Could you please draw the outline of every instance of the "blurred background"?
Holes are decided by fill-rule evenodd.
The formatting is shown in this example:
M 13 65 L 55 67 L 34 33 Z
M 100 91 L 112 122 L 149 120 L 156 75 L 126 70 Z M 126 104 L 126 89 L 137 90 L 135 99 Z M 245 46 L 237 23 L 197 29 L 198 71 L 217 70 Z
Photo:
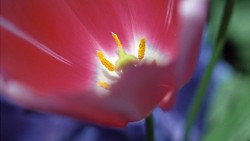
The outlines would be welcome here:
M 222 56 L 215 69 L 210 82 L 205 99 L 202 105 L 202 109 L 195 124 L 192 129 L 190 135 L 192 141 L 250 141 L 250 49 L 250 0 L 236 0 L 233 13 L 228 31 L 226 43 Z M 1 141 L 145 141 L 145 131 L 144 120 L 129 124 L 126 128 L 122 129 L 114 128 L 108 128 L 86 123 L 67 117 L 33 111 L 15 106 L 4 99 L 0 97 L 1 119 Z M 210 3 L 210 13 L 208 17 L 208 23 L 205 31 L 198 65 L 193 77 L 187 85 L 186 85 L 178 92 L 175 106 L 170 111 L 163 111 L 157 107 L 153 113 L 155 119 L 155 141 L 179 141 L 183 140 L 185 125 L 188 113 L 188 109 L 192 101 L 196 89 L 198 85 L 211 56 L 214 47 L 213 44 L 217 34 L 225 0 L 212 0 Z
M 203 140 L 206 141 L 248 141 L 250 140 L 250 86 L 250 26 L 250 16 L 249 18 L 250 10 L 250 0 L 235 0 L 234 8 L 228 30 L 227 32 L 228 34 L 226 42 L 221 61 L 228 65 L 231 69 L 231 73 L 227 77 L 225 81 L 218 83 L 209 104 L 209 109 L 206 118 L 206 130 L 203 134 Z M 226 0 L 212 0 L 210 7 L 209 26 L 208 28 L 209 32 L 209 36 L 208 40 L 214 41 L 218 30 L 218 26 L 221 18 L 221 14 Z M 225 73 L 221 70 L 217 75 L 222 75 Z M 220 62 L 219 64 L 216 66 L 220 66 Z

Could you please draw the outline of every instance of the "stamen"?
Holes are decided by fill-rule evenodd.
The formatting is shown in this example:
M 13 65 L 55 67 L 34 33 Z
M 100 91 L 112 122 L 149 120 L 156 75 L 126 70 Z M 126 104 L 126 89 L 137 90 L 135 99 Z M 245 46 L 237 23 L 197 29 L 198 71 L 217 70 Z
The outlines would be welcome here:
M 145 54 L 146 42 L 145 38 L 142 38 L 140 41 L 138 52 L 138 59 L 141 60 L 143 59 Z
M 98 85 L 99 86 L 105 89 L 109 89 L 110 87 L 110 85 L 105 82 L 101 81 L 97 83 Z
M 117 35 L 118 34 L 116 34 L 112 32 L 112 35 L 118 47 L 122 48 L 121 42 L 120 41 Z
M 110 72 L 114 71 L 114 67 L 115 68 L 113 64 L 105 58 L 104 54 L 100 51 L 97 51 L 97 55 L 102 64 L 110 71 L 112 71 Z
M 119 57 L 115 63 L 115 65 L 113 64 L 105 58 L 104 54 L 100 51 L 97 51 L 97 55 L 102 64 L 103 65 L 111 72 L 115 70 L 115 71 L 118 75 L 132 67 L 136 67 L 139 61 L 143 59 L 145 54 L 146 45 L 146 41 L 145 38 L 141 38 L 138 50 L 138 58 L 133 55 L 127 54 L 123 48 L 121 43 L 117 35 L 118 34 L 116 34 L 112 32 L 112 35 L 117 45 L 118 46 L 117 51 Z M 102 81 L 100 81 L 96 84 L 105 89 L 109 89 L 111 86 L 112 85 Z M 156 62 L 155 59 L 152 63 L 152 65 L 156 65 Z

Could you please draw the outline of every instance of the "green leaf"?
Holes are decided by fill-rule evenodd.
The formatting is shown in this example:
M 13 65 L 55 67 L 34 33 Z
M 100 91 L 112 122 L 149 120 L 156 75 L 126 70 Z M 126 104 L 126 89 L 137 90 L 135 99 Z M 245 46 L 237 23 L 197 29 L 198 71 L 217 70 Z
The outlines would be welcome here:
M 233 47 L 233 52 L 231 51 L 234 55 L 234 61 L 232 62 L 234 66 L 241 70 L 244 70 L 250 73 L 250 39 L 249 41 L 250 35 L 250 20 L 249 16 L 250 12 L 250 0 L 236 0 L 235 7 L 234 5 L 234 10 L 228 30 L 228 38 L 230 42 L 229 43 L 234 46 Z M 215 40 L 218 31 L 220 19 L 221 19 L 223 7 L 225 2 L 225 0 L 212 0 L 211 3 L 210 9 L 209 24 L 209 36 L 211 40 Z
M 250 80 L 250 76 L 235 75 L 227 82 L 221 85 L 218 89 L 213 98 L 212 106 L 208 115 L 207 122 L 207 131 L 204 136 L 204 141 L 250 141 L 250 86 L 249 88 Z

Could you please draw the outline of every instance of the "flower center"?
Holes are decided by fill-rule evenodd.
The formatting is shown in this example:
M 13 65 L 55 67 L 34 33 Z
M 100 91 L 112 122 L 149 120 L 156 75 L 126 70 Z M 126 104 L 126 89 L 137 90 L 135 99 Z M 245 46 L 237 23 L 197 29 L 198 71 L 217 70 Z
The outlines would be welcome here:
M 101 51 L 97 51 L 97 55 L 102 65 L 106 68 L 111 72 L 115 71 L 115 72 L 119 74 L 125 71 L 124 70 L 124 69 L 129 66 L 135 66 L 143 59 L 145 54 L 146 42 L 145 38 L 141 38 L 140 40 L 137 57 L 133 56 L 135 55 L 128 54 L 125 52 L 120 41 L 118 37 L 115 33 L 112 32 L 112 35 L 118 47 L 117 51 L 118 53 L 119 58 L 116 60 L 115 65 L 113 64 L 108 60 L 106 58 L 102 52 Z M 109 89 L 111 85 L 103 81 L 100 81 L 96 83 L 101 87 L 105 89 Z

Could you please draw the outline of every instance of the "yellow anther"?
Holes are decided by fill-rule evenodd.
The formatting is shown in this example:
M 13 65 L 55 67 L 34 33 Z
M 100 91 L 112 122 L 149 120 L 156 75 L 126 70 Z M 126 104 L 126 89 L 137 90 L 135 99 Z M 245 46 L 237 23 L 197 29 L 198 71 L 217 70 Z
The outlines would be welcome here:
M 104 54 L 100 51 L 97 51 L 97 55 L 102 64 L 110 71 L 114 71 L 114 67 L 115 68 L 113 64 L 105 58 Z
M 118 34 L 116 34 L 112 32 L 112 35 L 118 47 L 122 48 L 121 42 L 120 41 L 117 35 Z
M 146 42 L 145 38 L 142 38 L 140 41 L 138 52 L 138 59 L 141 60 L 143 59 L 145 54 Z
M 110 87 L 111 86 L 107 83 L 102 81 L 98 82 L 97 81 L 98 86 L 99 86 L 105 89 L 109 89 Z
M 99 58 L 105 58 L 104 54 L 100 51 L 97 51 L 97 54 Z

